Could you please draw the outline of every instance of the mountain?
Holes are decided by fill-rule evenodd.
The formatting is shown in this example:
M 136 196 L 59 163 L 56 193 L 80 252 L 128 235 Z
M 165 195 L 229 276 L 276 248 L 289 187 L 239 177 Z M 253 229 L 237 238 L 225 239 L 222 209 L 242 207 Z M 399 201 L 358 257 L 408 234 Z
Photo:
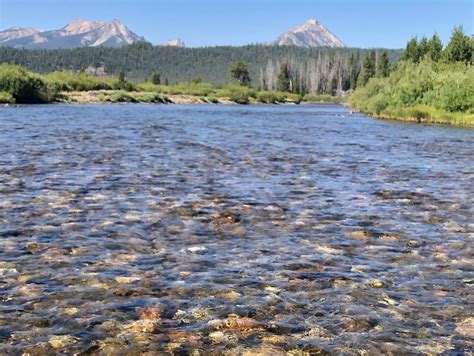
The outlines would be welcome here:
M 335 35 L 321 23 L 313 19 L 310 19 L 302 25 L 280 35 L 272 44 L 284 46 L 315 47 L 346 47 L 346 45 Z
M 112 22 L 94 21 L 86 21 L 78 19 L 58 30 L 40 31 L 35 29 L 14 27 L 0 32 L 0 46 L 10 46 L 18 48 L 41 49 L 87 47 L 118 47 L 140 41 L 144 41 L 144 38 L 134 33 L 118 20 L 113 20 Z
M 3 31 L 0 31 L 0 43 L 2 43 L 11 40 L 30 36 L 34 35 L 42 31 L 40 31 L 36 29 L 30 28 L 13 27 Z
M 185 47 L 185 43 L 183 42 L 181 38 L 177 38 L 177 39 L 170 40 L 163 43 L 160 45 L 165 46 L 178 47 L 183 48 Z

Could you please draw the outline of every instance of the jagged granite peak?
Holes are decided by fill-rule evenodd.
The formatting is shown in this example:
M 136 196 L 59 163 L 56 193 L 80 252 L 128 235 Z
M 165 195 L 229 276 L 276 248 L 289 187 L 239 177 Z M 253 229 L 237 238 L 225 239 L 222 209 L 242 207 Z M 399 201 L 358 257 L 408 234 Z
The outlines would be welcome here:
M 314 19 L 310 19 L 303 24 L 294 28 L 289 31 L 284 33 L 277 38 L 274 44 L 279 45 L 283 45 L 305 47 L 347 47 L 340 39 L 321 23 Z
M 181 38 L 179 38 L 175 39 L 169 40 L 161 44 L 163 46 L 178 47 L 183 48 L 185 47 L 185 43 L 184 42 Z
M 27 27 L 28 28 L 25 28 L 16 26 L 2 31 L 0 31 L 0 43 L 3 42 L 13 39 L 22 38 L 22 37 L 31 36 L 37 33 L 41 32 L 42 31 L 36 29 Z
M 115 19 L 111 22 L 99 21 L 88 21 L 80 19 L 76 19 L 59 30 L 39 31 L 29 33 L 25 31 L 25 36 L 15 36 L 6 34 L 0 41 L 0 45 L 24 48 L 64 48 L 87 47 L 95 47 L 99 46 L 110 47 L 118 47 L 140 41 L 144 41 L 144 38 L 136 34 L 129 29 L 122 23 Z

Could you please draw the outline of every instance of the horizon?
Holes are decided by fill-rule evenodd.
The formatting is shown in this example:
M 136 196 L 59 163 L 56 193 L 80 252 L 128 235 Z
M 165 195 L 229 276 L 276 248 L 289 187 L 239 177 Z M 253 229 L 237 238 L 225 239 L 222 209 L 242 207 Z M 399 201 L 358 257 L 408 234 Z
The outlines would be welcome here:
M 189 47 L 242 46 L 253 44 L 268 44 L 276 39 L 279 35 L 304 23 L 310 19 L 314 19 L 323 24 L 349 47 L 356 48 L 384 48 L 397 49 L 404 48 L 408 40 L 413 37 L 430 37 L 437 32 L 444 44 L 448 41 L 455 26 L 462 25 L 466 34 L 473 34 L 472 22 L 473 4 L 467 0 L 443 1 L 429 0 L 399 1 L 389 0 L 381 4 L 373 0 L 363 0 L 356 4 L 347 1 L 337 0 L 332 2 L 299 0 L 290 4 L 280 1 L 261 0 L 252 2 L 245 0 L 237 4 L 233 1 L 205 0 L 197 4 L 188 0 L 162 1 L 139 0 L 134 2 L 126 0 L 79 1 L 75 0 L 64 1 L 50 0 L 41 1 L 23 0 L 0 0 L 0 31 L 13 27 L 30 27 L 46 31 L 61 28 L 75 20 L 80 19 L 87 21 L 110 21 L 117 19 L 135 33 L 154 45 L 179 38 Z M 354 20 L 364 24 L 363 26 L 354 26 Z M 388 26 L 397 27 L 397 31 L 390 30 Z

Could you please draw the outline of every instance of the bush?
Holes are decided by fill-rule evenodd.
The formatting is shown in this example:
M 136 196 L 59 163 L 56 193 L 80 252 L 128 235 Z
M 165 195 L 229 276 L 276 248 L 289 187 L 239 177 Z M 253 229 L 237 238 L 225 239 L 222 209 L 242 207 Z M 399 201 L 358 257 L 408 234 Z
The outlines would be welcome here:
M 225 97 L 234 102 L 240 104 L 248 104 L 251 98 L 256 98 L 256 91 L 248 87 L 237 85 L 225 85 L 222 89 L 218 91 L 218 96 Z
M 118 91 L 110 94 L 102 94 L 98 96 L 101 101 L 115 103 L 135 103 L 138 101 L 132 96 L 124 91 Z
M 165 103 L 170 102 L 168 98 L 157 93 L 145 93 L 147 94 L 138 95 L 134 97 L 136 101 L 146 103 Z
M 278 95 L 274 92 L 265 91 L 261 91 L 256 94 L 256 98 L 258 102 L 269 104 L 272 104 L 278 102 Z
M 284 98 L 288 101 L 292 102 L 296 104 L 300 104 L 303 99 L 302 95 L 291 93 L 290 94 L 286 94 L 288 95 Z
M 474 68 L 461 63 L 441 63 L 435 62 L 428 58 L 424 58 L 420 63 L 415 63 L 403 61 L 398 63 L 388 78 L 372 78 L 365 87 L 357 88 L 350 97 L 350 105 L 359 110 L 373 115 L 416 119 L 420 121 L 425 120 L 436 122 L 464 122 L 474 108 Z
M 137 90 L 136 89 L 136 86 L 130 82 L 126 80 L 121 81 L 119 80 L 115 81 L 113 81 L 112 86 L 113 89 L 116 90 L 128 91 L 128 92 Z
M 11 94 L 7 92 L 1 91 L 0 94 L 0 103 L 15 103 L 15 100 Z
M 113 88 L 112 80 L 108 79 L 102 79 L 91 76 L 83 72 L 78 73 L 71 71 L 58 71 L 48 74 L 45 78 L 49 85 L 53 86 L 58 91 L 82 91 L 105 90 L 109 90 Z
M 52 91 L 40 76 L 15 65 L 5 64 L 0 64 L 0 92 L 6 92 L 18 103 L 38 103 L 50 101 L 55 96 L 56 92 Z

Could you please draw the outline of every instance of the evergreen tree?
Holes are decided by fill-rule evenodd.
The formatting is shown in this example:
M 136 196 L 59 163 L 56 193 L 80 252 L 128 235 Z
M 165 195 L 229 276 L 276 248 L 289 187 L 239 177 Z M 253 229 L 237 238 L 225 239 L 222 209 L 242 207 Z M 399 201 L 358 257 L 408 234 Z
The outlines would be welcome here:
M 376 68 L 376 53 L 375 51 L 371 51 L 364 59 L 364 60 L 362 68 L 357 85 L 360 86 L 365 86 L 369 80 L 369 79 L 374 77 L 375 76 Z
M 333 96 L 335 96 L 337 93 L 337 79 L 334 77 L 333 77 L 330 82 L 329 90 L 329 94 Z
M 125 73 L 123 69 L 120 69 L 118 76 L 118 82 L 120 86 L 123 86 L 126 82 Z
M 383 51 L 381 55 L 379 56 L 377 64 L 376 75 L 378 77 L 388 77 L 390 72 L 390 65 L 387 51 Z
M 411 61 L 416 63 L 419 59 L 419 49 L 418 42 L 416 36 L 409 41 L 408 42 L 403 56 L 402 59 Z
M 150 82 L 156 85 L 160 85 L 161 83 L 161 76 L 159 72 L 158 71 L 154 71 L 156 72 L 153 72 L 150 78 Z
M 434 61 L 439 61 L 441 57 L 443 48 L 443 44 L 436 32 L 432 37 L 429 42 L 428 56 Z
M 360 72 L 359 61 L 360 63 L 360 54 L 358 50 L 354 56 L 354 53 L 351 53 L 349 60 L 349 71 L 350 69 L 349 78 L 349 85 L 350 89 L 354 90 L 357 86 L 357 82 Z
M 291 89 L 291 80 L 288 61 L 286 62 L 281 65 L 279 74 L 277 80 L 277 90 L 280 91 L 285 92 L 289 92 Z
M 230 73 L 232 78 L 237 80 L 241 86 L 250 86 L 251 81 L 249 73 L 248 66 L 244 61 L 240 60 L 230 65 L 229 70 L 230 68 Z
M 418 46 L 418 61 L 419 61 L 425 57 L 429 52 L 429 42 L 425 35 L 423 36 Z
M 472 59 L 473 43 L 474 40 L 465 35 L 462 26 L 459 26 L 454 28 L 450 41 L 447 46 L 445 50 L 445 55 L 447 60 L 453 62 L 459 62 L 472 63 Z

